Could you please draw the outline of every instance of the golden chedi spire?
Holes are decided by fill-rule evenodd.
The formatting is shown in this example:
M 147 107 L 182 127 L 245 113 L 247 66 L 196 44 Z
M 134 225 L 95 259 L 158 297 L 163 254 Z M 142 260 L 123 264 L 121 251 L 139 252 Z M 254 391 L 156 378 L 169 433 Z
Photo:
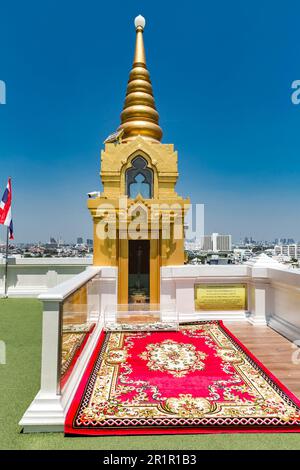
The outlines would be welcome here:
M 162 137 L 162 131 L 159 125 L 159 115 L 156 109 L 149 72 L 147 70 L 143 37 L 143 33 L 145 25 L 145 19 L 140 15 L 136 17 L 134 22 L 136 30 L 136 42 L 133 66 L 129 76 L 126 95 L 123 110 L 121 114 L 121 123 L 119 130 L 123 129 L 124 131 L 122 138 L 125 142 L 133 140 L 136 136 L 140 135 L 147 139 L 158 143 Z

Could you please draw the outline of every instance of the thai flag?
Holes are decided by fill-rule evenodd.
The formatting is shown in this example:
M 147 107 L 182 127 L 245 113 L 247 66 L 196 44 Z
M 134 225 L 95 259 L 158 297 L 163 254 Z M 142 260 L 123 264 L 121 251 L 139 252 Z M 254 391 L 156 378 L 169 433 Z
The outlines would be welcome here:
M 2 224 L 8 227 L 9 231 L 9 239 L 14 239 L 13 232 L 12 211 L 11 212 L 12 195 L 11 182 L 11 178 L 9 178 L 8 181 L 7 186 L 4 192 L 2 199 L 0 203 L 0 224 Z

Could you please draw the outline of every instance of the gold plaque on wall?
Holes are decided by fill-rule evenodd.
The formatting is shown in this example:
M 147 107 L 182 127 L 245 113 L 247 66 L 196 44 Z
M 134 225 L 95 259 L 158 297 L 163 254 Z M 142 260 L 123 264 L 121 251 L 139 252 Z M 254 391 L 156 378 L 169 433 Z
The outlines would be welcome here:
M 197 284 L 194 291 L 195 299 L 195 311 L 214 311 L 247 310 L 247 290 L 245 284 L 225 284 L 219 285 L 201 284 Z

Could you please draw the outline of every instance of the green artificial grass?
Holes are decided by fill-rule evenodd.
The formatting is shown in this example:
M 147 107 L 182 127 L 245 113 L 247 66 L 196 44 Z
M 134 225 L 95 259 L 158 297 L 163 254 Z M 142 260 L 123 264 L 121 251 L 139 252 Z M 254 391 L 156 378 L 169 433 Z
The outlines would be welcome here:
M 300 434 L 234 434 L 200 435 L 146 436 L 87 437 L 65 438 L 62 433 L 21 434 L 18 422 L 39 389 L 40 362 L 41 352 L 41 328 L 42 306 L 38 300 L 32 299 L 0 299 L 0 340 L 5 341 L 7 361 L 6 365 L 0 365 L 0 449 L 58 449 L 133 450 L 137 449 L 156 450 L 241 449 L 300 449 Z

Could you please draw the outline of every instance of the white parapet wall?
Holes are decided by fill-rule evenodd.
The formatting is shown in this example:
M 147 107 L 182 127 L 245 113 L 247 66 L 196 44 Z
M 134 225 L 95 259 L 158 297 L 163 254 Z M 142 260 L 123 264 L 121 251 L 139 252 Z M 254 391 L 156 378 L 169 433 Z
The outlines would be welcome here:
M 198 312 L 195 309 L 195 304 L 194 295 L 195 285 L 202 284 L 218 285 L 235 284 L 246 284 L 250 291 L 250 286 L 249 281 L 251 277 L 251 269 L 245 265 L 183 265 L 185 266 L 161 267 L 161 304 L 167 304 L 175 301 L 180 321 L 217 319 L 241 321 L 246 320 L 246 314 L 248 310 L 236 311 L 220 311 Z
M 92 258 L 13 258 L 9 258 L 8 271 L 8 297 L 37 297 L 38 295 L 84 271 L 87 267 L 92 265 L 93 261 Z M 4 283 L 5 263 L 5 259 L 0 259 L 0 296 L 4 294 Z
M 300 270 L 288 270 L 283 273 L 277 270 L 270 270 L 269 275 L 271 286 L 271 290 L 270 294 L 271 300 L 271 305 L 267 317 L 268 324 L 283 335 L 300 346 Z
M 161 268 L 161 303 L 167 304 L 174 301 L 181 320 L 220 319 L 232 321 L 248 321 L 255 325 L 269 325 L 292 341 L 300 341 L 300 270 L 295 270 L 273 260 L 266 255 L 262 254 L 249 262 L 242 265 L 221 265 L 173 266 Z M 247 284 L 247 309 L 243 310 L 198 312 L 195 308 L 194 292 L 196 284 L 224 285 L 229 284 Z

